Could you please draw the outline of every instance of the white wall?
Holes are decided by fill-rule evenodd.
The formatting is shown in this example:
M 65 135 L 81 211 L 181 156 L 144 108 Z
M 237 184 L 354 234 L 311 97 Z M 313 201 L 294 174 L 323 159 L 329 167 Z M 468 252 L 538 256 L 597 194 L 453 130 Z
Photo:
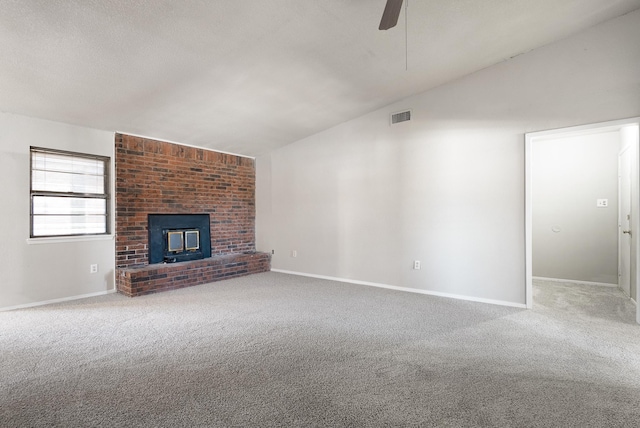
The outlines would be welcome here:
M 525 302 L 524 207 L 524 133 L 640 115 L 640 10 L 551 45 L 536 50 L 348 122 L 285 147 L 257 160 L 257 247 L 263 251 L 275 250 L 271 267 L 277 269 L 399 286 L 413 289 L 521 304 Z M 414 121 L 389 127 L 388 114 L 412 107 Z M 422 261 L 422 270 L 412 270 L 412 260 Z M 290 250 L 298 250 L 298 258 L 290 257 Z
M 68 239 L 58 242 L 35 243 L 35 240 L 29 240 L 29 218 L 30 204 L 29 185 L 30 163 L 29 154 L 30 146 L 35 146 L 81 152 L 107 156 L 114 160 L 114 133 L 84 128 L 11 114 L 0 113 L 0 169 L 3 179 L 0 188 L 0 271 L 2 275 L 0 290 L 0 309 L 33 304 L 39 302 L 61 299 L 114 290 L 115 249 L 112 237 L 100 240 Z M 89 265 L 99 263 L 99 274 L 89 274 Z
M 533 275 L 539 277 L 618 284 L 618 155 L 621 149 L 621 133 L 616 131 L 562 138 L 537 140 L 532 149 Z M 596 207 L 596 199 L 608 199 L 608 207 Z

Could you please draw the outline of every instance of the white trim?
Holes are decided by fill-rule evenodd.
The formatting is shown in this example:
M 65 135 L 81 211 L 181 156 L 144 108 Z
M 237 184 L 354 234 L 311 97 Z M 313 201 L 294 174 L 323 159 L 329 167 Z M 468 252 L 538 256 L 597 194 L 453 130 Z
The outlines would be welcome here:
M 532 136 L 529 134 L 525 134 L 525 223 L 525 306 L 529 309 L 533 309 L 533 283 L 532 278 L 533 274 L 532 267 L 532 232 L 533 228 L 532 219 L 532 143 Z
M 567 279 L 552 278 L 544 277 L 532 277 L 533 280 L 539 280 L 553 282 L 557 282 L 572 283 L 581 285 L 598 286 L 618 288 L 618 284 L 608 283 L 596 282 Z
M 92 297 L 100 296 L 115 293 L 116 289 L 114 289 L 92 293 L 80 295 L 37 302 L 19 305 L 1 308 L 0 307 L 0 312 L 31 308 L 34 307 L 46 305 L 63 302 L 77 300 Z
M 640 116 L 623 119 L 596 123 L 583 125 L 539 131 L 526 133 L 525 135 L 529 135 L 536 139 L 553 139 L 573 137 L 585 134 L 595 134 L 605 132 L 614 132 L 625 126 L 636 124 L 640 122 Z
M 354 284 L 370 286 L 400 291 L 422 294 L 468 301 L 520 308 L 524 309 L 527 307 L 523 304 L 515 303 L 497 300 L 472 297 L 426 290 L 404 287 L 364 281 L 341 278 L 322 275 L 312 274 L 285 270 L 277 269 L 271 269 L 271 271 L 281 273 L 315 278 Z
M 73 242 L 96 241 L 106 241 L 114 239 L 115 235 L 112 234 L 108 235 L 83 235 L 75 236 L 53 237 L 44 237 L 40 238 L 36 237 L 32 238 L 27 238 L 26 242 L 28 245 L 39 244 L 64 243 Z
M 200 149 L 219 153 L 241 157 L 253 159 L 255 160 L 257 158 L 254 156 L 250 156 L 231 152 L 214 149 L 178 142 L 170 140 L 153 137 L 121 131 L 116 131 L 116 134 L 120 134 L 125 135 L 142 138 L 163 142 Z
M 627 294 L 626 290 L 621 286 L 622 274 L 622 260 L 623 246 L 627 247 L 623 242 L 628 242 L 629 256 L 629 260 L 631 263 L 633 254 L 632 247 L 633 240 L 628 238 L 623 239 L 620 232 L 624 229 L 621 219 L 623 199 L 622 192 L 622 180 L 623 178 L 621 174 L 622 166 L 621 158 L 626 152 L 631 151 L 630 167 L 629 188 L 629 214 L 633 212 L 633 178 L 634 166 L 638 163 L 633 159 L 634 153 L 634 145 L 625 146 L 618 154 L 617 181 L 618 198 L 617 217 L 617 241 L 618 283 L 618 287 Z M 629 276 L 629 294 L 631 294 L 631 284 L 632 286 L 631 270 L 632 262 L 626 269 Z M 629 226 L 633 222 L 628 220 Z

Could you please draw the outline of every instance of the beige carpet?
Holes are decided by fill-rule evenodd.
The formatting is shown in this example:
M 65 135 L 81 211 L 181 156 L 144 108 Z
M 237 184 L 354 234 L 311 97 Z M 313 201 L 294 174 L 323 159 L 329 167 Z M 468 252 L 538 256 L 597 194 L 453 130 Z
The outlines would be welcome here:
M 640 328 L 634 321 L 635 308 L 617 289 L 552 283 L 535 284 L 535 309 L 523 310 L 273 273 L 267 273 L 133 299 L 112 295 L 24 310 L 0 313 L 0 427 L 245 427 L 298 426 L 365 427 L 394 426 L 633 427 L 640 422 Z

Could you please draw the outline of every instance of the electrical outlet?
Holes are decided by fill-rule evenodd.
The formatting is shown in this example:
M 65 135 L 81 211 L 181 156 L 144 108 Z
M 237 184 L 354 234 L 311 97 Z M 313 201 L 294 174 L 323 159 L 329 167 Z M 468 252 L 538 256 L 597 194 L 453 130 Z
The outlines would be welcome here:
M 608 199 L 597 199 L 597 207 L 608 207 Z
M 297 250 L 292 250 L 291 255 L 294 258 L 298 257 L 297 256 Z
M 421 268 L 421 262 L 417 260 L 415 262 L 414 260 L 413 269 L 416 270 L 420 270 Z
M 90 272 L 91 274 L 98 273 L 98 264 L 91 264 L 90 267 Z

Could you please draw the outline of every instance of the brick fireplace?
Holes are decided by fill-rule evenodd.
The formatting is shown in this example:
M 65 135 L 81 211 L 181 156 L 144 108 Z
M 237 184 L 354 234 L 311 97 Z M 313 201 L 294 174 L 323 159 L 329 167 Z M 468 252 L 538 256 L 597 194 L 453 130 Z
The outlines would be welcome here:
M 116 197 L 115 223 L 116 227 L 116 279 L 118 291 L 130 297 L 210 282 L 222 279 L 270 270 L 270 254 L 255 252 L 255 164 L 253 159 L 122 134 L 116 134 Z M 210 225 L 210 257 L 185 261 L 181 258 L 166 258 L 170 263 L 149 264 L 149 216 L 179 216 L 192 214 L 208 215 Z M 187 227 L 181 234 L 171 228 L 171 237 L 177 244 L 182 236 L 189 240 L 196 235 Z

